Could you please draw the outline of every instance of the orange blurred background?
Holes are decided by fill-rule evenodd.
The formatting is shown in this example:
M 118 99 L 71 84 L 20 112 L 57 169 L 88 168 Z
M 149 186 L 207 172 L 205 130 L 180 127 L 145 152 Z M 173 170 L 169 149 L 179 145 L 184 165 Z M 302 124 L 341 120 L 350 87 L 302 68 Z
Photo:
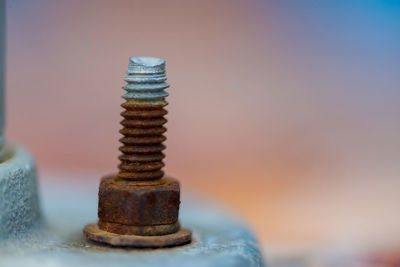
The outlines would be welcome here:
M 187 1 L 142 1 L 120 0 L 116 1 L 42 0 L 30 1 L 14 0 L 7 3 L 8 40 L 7 69 L 7 136 L 28 146 L 36 158 L 43 183 L 51 179 L 50 173 L 64 172 L 97 173 L 87 175 L 88 179 L 99 179 L 98 174 L 116 172 L 118 151 L 123 79 L 130 56 L 152 56 L 166 58 L 169 92 L 166 172 L 182 181 L 184 190 L 197 191 L 226 203 L 249 223 L 266 250 L 271 246 L 311 246 L 398 243 L 400 216 L 398 211 L 400 178 L 400 64 L 400 5 L 395 1 Z

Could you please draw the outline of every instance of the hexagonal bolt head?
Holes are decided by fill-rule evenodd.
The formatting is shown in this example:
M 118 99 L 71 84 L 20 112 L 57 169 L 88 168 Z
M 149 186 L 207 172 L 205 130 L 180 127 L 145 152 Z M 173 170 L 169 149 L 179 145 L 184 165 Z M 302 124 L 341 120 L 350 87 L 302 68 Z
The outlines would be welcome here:
M 157 184 L 147 185 L 119 179 L 114 176 L 105 176 L 101 181 L 99 191 L 99 203 L 98 216 L 100 221 L 117 224 L 136 226 L 150 226 L 174 224 L 178 223 L 178 218 L 180 199 L 180 191 L 179 182 L 170 178 L 162 178 Z

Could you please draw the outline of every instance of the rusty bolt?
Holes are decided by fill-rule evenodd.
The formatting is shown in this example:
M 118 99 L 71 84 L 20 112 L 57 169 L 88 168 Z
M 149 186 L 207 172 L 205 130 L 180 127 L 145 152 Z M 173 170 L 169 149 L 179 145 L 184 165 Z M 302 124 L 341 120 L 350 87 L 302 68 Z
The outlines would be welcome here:
M 164 165 L 163 160 L 165 156 L 162 152 L 166 147 L 162 144 L 166 138 L 163 134 L 167 131 L 164 125 L 167 121 L 164 117 L 168 112 L 164 109 L 167 104 L 165 99 L 169 94 L 164 90 L 170 86 L 166 82 L 165 61 L 159 58 L 147 57 L 131 57 L 129 63 L 125 80 L 128 84 L 122 87 L 128 92 L 122 96 L 127 101 L 121 105 L 126 110 L 121 113 L 124 119 L 120 122 L 123 127 L 120 132 L 123 136 L 119 141 L 123 144 L 119 149 L 122 153 L 119 157 L 119 174 L 103 177 L 99 187 L 98 224 L 88 224 L 84 229 L 84 234 L 92 240 L 119 246 L 154 247 L 172 246 L 190 242 L 191 238 L 190 230 L 181 228 L 178 219 L 180 199 L 180 189 L 179 184 L 176 180 L 164 176 L 162 169 Z

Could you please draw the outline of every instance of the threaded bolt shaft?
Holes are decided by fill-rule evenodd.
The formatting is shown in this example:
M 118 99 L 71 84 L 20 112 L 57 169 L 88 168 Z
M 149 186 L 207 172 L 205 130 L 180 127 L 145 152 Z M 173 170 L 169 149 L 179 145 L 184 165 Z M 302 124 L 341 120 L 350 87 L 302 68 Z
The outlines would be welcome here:
M 168 103 L 164 100 L 169 94 L 164 90 L 170 86 L 166 82 L 165 61 L 162 59 L 150 57 L 131 57 L 128 66 L 127 75 L 124 79 L 128 84 L 122 87 L 127 93 L 121 96 L 127 101 L 121 105 L 125 110 L 121 114 L 124 118 L 121 122 L 122 128 L 119 132 L 124 136 L 119 140 L 123 145 L 118 149 L 123 153 L 119 157 L 120 160 L 118 177 L 124 179 L 136 181 L 143 181 L 154 180 L 162 178 L 164 174 L 162 170 L 164 164 L 162 160 L 165 156 L 162 152 L 165 148 L 163 142 L 167 138 L 162 134 L 166 132 L 166 128 L 163 125 L 168 121 L 163 117 L 168 113 L 164 108 Z
M 164 109 L 167 104 L 165 99 L 169 94 L 164 90 L 170 86 L 166 82 L 165 61 L 159 58 L 145 57 L 130 57 L 127 74 L 124 80 L 128 83 L 122 88 L 128 92 L 122 96 L 126 101 L 121 106 L 125 109 L 121 114 L 124 118 L 121 122 L 123 127 L 119 132 L 124 136 L 119 140 L 123 145 L 119 148 L 122 153 L 119 157 L 120 161 L 118 174 L 106 176 L 102 178 L 99 186 L 98 223 L 85 225 L 84 232 L 87 238 L 114 246 L 151 247 L 163 247 L 186 244 L 192 240 L 192 234 L 190 230 L 180 227 L 179 218 L 180 192 L 180 185 L 178 181 L 168 176 L 164 177 L 163 168 L 163 154 L 166 129 L 164 125 L 167 121 L 164 117 L 168 112 Z

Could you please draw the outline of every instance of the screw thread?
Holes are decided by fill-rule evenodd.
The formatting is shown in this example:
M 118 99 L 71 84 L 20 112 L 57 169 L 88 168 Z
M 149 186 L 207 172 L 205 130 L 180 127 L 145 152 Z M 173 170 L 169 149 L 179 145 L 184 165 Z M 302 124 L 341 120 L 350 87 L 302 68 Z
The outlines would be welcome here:
M 166 147 L 162 144 L 167 138 L 162 134 L 166 132 L 166 128 L 163 125 L 168 121 L 163 117 L 168 113 L 164 108 L 168 103 L 164 100 L 169 94 L 164 90 L 170 86 L 166 82 L 165 65 L 165 61 L 159 58 L 143 57 L 131 57 L 126 76 L 124 80 L 129 83 L 122 88 L 128 92 L 122 96 L 127 101 L 121 105 L 126 110 L 121 113 L 124 119 L 120 122 L 123 127 L 119 132 L 124 136 L 119 140 L 123 145 L 118 149 L 123 153 L 119 157 L 120 160 L 118 177 L 129 180 L 139 181 L 154 180 L 162 178 L 164 174 L 162 170 L 164 164 L 162 160 L 165 156 L 162 152 Z

